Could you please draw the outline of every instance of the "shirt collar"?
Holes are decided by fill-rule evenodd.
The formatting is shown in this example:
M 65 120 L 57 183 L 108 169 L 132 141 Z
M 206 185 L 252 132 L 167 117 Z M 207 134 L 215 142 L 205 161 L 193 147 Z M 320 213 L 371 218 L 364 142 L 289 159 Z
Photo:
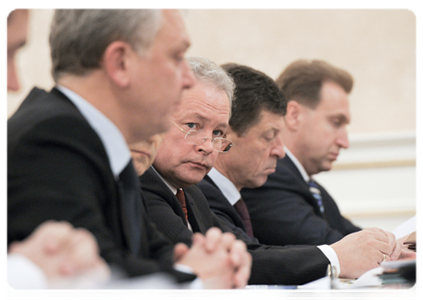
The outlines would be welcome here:
M 151 167 L 156 173 L 159 177 L 168 187 L 173 193 L 175 196 L 177 192 L 177 188 L 176 188 L 170 184 L 167 180 L 163 178 L 159 172 L 152 166 Z
M 109 120 L 106 116 L 86 100 L 74 92 L 62 86 L 56 86 L 60 91 L 68 97 L 70 101 L 74 104 L 100 138 L 105 148 L 113 174 L 117 178 L 122 171 L 130 161 L 131 157 L 130 151 L 122 134 L 113 122 Z
M 299 171 L 303 178 L 305 182 L 309 182 L 310 178 L 306 171 L 302 165 L 294 155 L 290 152 L 288 148 L 285 147 L 285 151 L 286 155 L 290 158 Z
M 208 174 L 208 175 L 218 187 L 229 202 L 233 206 L 241 197 L 240 193 L 232 182 L 215 168 L 212 168 Z

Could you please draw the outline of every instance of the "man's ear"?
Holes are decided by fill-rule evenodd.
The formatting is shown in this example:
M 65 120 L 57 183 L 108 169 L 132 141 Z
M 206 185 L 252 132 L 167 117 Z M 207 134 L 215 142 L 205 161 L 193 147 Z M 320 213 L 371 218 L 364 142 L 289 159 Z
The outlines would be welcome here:
M 296 130 L 300 124 L 302 119 L 302 112 L 303 108 L 301 104 L 294 100 L 290 100 L 287 105 L 287 112 L 284 118 L 285 123 L 285 127 L 289 128 L 291 130 Z
M 105 71 L 113 83 L 122 88 L 125 88 L 129 86 L 130 80 L 129 68 L 128 68 L 131 55 L 134 55 L 134 52 L 129 44 L 121 41 L 115 41 L 110 44 L 106 49 L 103 56 L 103 62 Z

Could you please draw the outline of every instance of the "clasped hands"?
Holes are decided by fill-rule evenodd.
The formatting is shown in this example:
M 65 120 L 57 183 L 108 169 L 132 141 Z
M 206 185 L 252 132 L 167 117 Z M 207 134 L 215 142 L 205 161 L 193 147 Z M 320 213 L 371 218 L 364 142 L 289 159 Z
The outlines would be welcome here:
M 232 288 L 241 288 L 245 287 L 249 279 L 252 261 L 252 257 L 247 251 L 245 243 L 236 239 L 232 233 L 222 233 L 220 229 L 216 228 L 212 228 L 207 231 L 205 236 L 196 232 L 193 236 L 193 242 L 190 249 L 185 244 L 179 243 L 176 245 L 174 251 L 176 263 L 185 265 L 190 267 L 203 282 L 205 288 L 225 289 Z
M 95 272 L 99 281 L 105 281 L 109 278 L 111 273 L 109 268 L 105 261 L 99 256 L 99 249 L 95 238 L 88 230 L 81 228 L 75 228 L 67 222 L 47 221 L 37 227 L 31 235 L 24 240 L 11 243 L 8 250 L 10 254 L 19 254 L 24 256 L 40 267 L 49 282 L 62 278 L 68 278 L 88 272 Z

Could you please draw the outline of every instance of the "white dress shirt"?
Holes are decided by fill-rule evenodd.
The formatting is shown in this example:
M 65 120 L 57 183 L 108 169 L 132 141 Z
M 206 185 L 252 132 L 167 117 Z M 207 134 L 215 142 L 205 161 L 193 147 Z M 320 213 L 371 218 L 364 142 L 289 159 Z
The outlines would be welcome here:
M 74 104 L 100 138 L 105 148 L 113 174 L 117 178 L 129 162 L 131 158 L 131 155 L 125 139 L 120 131 L 113 122 L 109 120 L 106 116 L 91 104 L 76 93 L 62 86 L 56 87 L 71 100 L 70 101 Z

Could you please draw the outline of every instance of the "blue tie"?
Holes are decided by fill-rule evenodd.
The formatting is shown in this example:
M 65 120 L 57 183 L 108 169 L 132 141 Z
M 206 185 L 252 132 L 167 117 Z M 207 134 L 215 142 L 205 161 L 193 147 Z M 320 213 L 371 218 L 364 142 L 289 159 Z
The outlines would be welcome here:
M 321 193 L 316 183 L 311 179 L 310 178 L 309 184 L 308 182 L 310 192 L 311 192 L 316 201 L 316 202 L 318 205 L 321 213 L 324 214 L 324 208 L 322 200 Z

